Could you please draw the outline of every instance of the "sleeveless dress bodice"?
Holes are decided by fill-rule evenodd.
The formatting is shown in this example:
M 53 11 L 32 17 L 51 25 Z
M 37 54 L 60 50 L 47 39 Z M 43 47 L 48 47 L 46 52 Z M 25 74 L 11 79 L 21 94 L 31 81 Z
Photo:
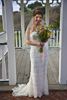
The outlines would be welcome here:
M 36 31 L 34 31 L 30 33 L 30 40 L 38 42 L 39 40 L 39 38 L 37 36 Z
M 32 41 L 39 42 L 39 37 L 38 39 L 37 35 L 35 30 L 34 32 L 30 33 L 30 40 Z M 38 51 L 40 47 L 31 45 L 31 51 L 35 52 L 39 52 Z
M 43 58 L 43 53 L 45 52 L 41 53 L 39 51 L 40 47 L 38 46 L 31 45 L 30 53 L 30 57 L 34 57 L 35 55 L 35 59 L 37 57 Z M 36 31 L 32 31 L 34 32 L 30 33 L 30 40 L 32 41 L 39 42 L 39 38 L 37 36 Z M 43 48 L 44 50 L 45 48 L 45 44 Z M 46 54 L 45 53 L 45 55 L 46 55 Z

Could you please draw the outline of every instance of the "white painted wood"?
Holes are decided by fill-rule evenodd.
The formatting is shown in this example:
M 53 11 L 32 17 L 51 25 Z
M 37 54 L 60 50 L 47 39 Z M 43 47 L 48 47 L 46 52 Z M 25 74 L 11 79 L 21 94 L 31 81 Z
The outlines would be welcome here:
M 1 34 L 0 36 L 0 42 L 7 42 L 7 36 L 6 33 L 3 32 L 0 33 Z M 2 35 L 1 33 L 3 33 Z
M 53 39 L 54 37 L 53 42 L 53 47 L 55 47 L 55 30 L 53 30 Z
M 58 33 L 59 31 L 57 29 L 56 36 L 56 47 L 58 47 L 58 41 L 59 43 L 58 38 Z
M 20 31 L 18 31 L 19 37 L 19 47 L 21 47 L 21 46 L 20 39 L 21 41 L 20 36 Z
M 52 39 L 50 39 L 50 48 L 52 45 Z M 52 34 L 51 33 L 50 38 L 52 38 Z
M 62 18 L 63 14 L 62 16 L 63 12 L 62 14 L 63 8 L 63 4 L 61 2 L 60 13 L 60 41 L 59 45 L 60 49 L 59 54 L 59 83 L 61 84 L 62 83 L 61 80 L 61 66 L 62 62 L 61 64 L 62 60 L 61 62 L 62 50 L 61 52 L 62 48 L 61 49 L 62 45 L 62 30 L 61 32 L 62 24 Z
M 49 25 L 49 0 L 46 0 L 46 23 L 48 27 Z
M 14 41 L 14 29 L 13 16 L 12 2 L 12 0 L 4 0 L 5 9 L 6 19 L 6 24 L 7 38 L 8 52 L 8 65 L 9 79 L 9 85 L 15 85 L 16 83 L 16 65 L 15 54 Z
M 59 35 L 58 33 L 59 39 L 58 37 L 59 44 L 58 42 L 58 47 L 60 47 L 60 29 L 59 31 Z M 60 22 L 60 24 L 61 24 L 61 23 Z
M 17 40 L 17 31 L 15 31 L 16 37 L 16 47 L 18 47 Z
M 4 43 L 4 42 L 7 42 L 7 36 L 6 33 L 2 32 L 0 33 L 0 43 Z M 8 52 L 8 48 L 7 48 L 7 45 L 5 45 L 5 48 L 4 48 L 5 50 L 4 50 L 4 55 Z M 0 49 L 0 60 L 2 59 L 2 50 Z M 2 33 L 2 34 L 1 34 Z
M 47 0 L 46 3 L 46 22 L 48 28 L 49 25 L 49 0 Z M 46 44 L 45 44 L 48 52 L 48 40 Z M 48 57 L 48 53 L 47 51 L 47 55 Z M 47 64 L 47 63 L 46 62 L 46 64 Z
M 4 55 L 5 45 L 0 45 L 0 50 L 2 54 L 2 78 L 3 80 L 7 79 L 6 69 L 5 56 Z
M 6 27 L 5 18 L 5 10 L 3 4 L 2 7 L 2 17 L 3 27 L 3 31 L 6 31 Z
M 50 35 L 50 38 L 48 42 L 49 43 L 49 47 L 59 47 L 59 43 L 58 42 L 59 42 L 59 37 L 60 37 L 58 32 L 59 32 L 59 30 L 56 31 L 56 36 L 55 36 L 55 30 L 51 30 L 51 31 L 53 34 Z M 54 38 L 54 39 L 51 39 L 51 38 Z M 55 42 L 56 42 L 56 45 L 55 45 Z M 58 37 L 59 36 L 59 37 Z
M 24 42 L 23 40 L 24 40 L 25 27 L 24 22 L 24 7 L 23 0 L 21 0 L 21 26 L 22 38 L 22 48 L 25 48 L 24 44 L 23 46 Z
M 4 53 L 4 45 L 0 46 L 2 47 L 2 79 L 7 79 L 6 68 L 5 58 Z
M 59 31 L 57 29 L 56 34 L 57 36 L 55 37 L 55 30 L 51 30 L 51 31 L 53 34 L 50 36 L 50 38 L 54 38 L 54 39 L 50 39 L 48 40 L 48 44 L 51 45 L 49 47 L 59 47 L 59 45 L 58 42 L 59 40 L 58 40 L 58 33 Z M 22 48 L 21 44 L 20 31 L 15 31 L 15 36 L 16 36 L 16 45 L 15 48 Z M 19 45 L 18 45 L 18 41 L 17 39 L 19 34 Z M 26 46 L 25 48 L 29 48 L 30 46 L 27 45 Z M 56 46 L 55 46 L 55 40 L 56 40 Z M 18 32 L 18 35 L 17 35 L 17 32 Z M 23 38 L 23 40 L 26 40 Z M 25 37 L 25 36 L 24 36 Z M 23 44 L 24 45 L 24 44 Z
M 9 82 L 9 79 L 0 79 L 0 82 Z
M 67 0 L 62 0 L 61 7 L 61 25 L 60 30 L 61 28 L 60 39 L 60 45 L 61 51 L 60 49 L 60 54 L 59 57 L 60 55 L 59 62 L 59 80 L 60 84 L 67 84 Z

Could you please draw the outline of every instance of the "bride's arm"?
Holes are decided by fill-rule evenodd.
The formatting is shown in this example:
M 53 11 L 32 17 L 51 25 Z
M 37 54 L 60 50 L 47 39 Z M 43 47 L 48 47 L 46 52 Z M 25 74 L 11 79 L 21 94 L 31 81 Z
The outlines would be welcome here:
M 30 41 L 30 27 L 28 27 L 26 31 L 25 40 L 26 44 L 28 44 L 36 46 L 41 46 L 41 43 L 40 42 Z

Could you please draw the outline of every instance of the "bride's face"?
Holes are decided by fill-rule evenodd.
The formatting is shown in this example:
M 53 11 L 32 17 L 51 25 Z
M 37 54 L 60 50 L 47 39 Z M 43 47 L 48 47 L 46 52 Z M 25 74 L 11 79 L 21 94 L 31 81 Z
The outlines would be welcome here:
M 40 24 L 40 23 L 42 20 L 42 15 L 41 14 L 37 14 L 33 17 L 34 23 L 39 24 Z

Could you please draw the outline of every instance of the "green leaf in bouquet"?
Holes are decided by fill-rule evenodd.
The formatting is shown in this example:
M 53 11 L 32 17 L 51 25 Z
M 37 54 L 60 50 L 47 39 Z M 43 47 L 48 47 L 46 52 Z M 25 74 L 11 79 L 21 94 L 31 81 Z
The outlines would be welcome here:
M 52 26 L 51 23 L 48 27 L 49 28 L 53 27 Z
M 56 39 L 54 38 L 49 38 L 52 39 Z
M 47 39 L 47 32 L 46 30 L 45 39 Z

